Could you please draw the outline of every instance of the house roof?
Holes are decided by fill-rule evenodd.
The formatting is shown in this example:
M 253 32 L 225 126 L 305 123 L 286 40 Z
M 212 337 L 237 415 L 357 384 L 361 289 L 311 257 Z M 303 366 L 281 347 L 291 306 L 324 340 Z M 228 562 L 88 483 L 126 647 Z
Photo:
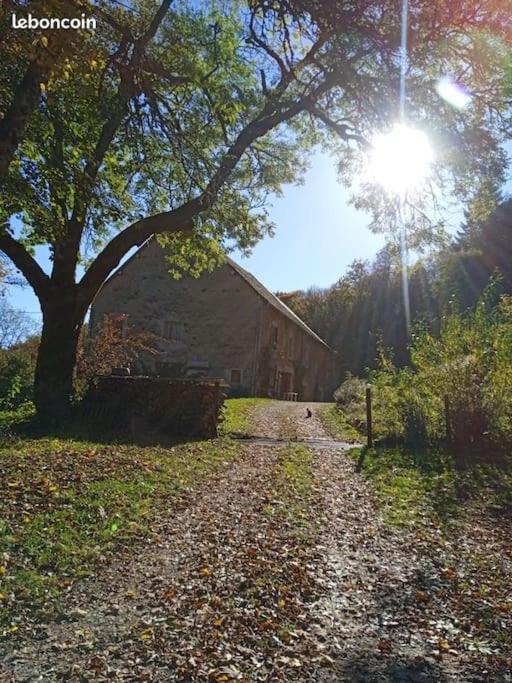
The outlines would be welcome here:
M 226 256 L 226 264 L 230 267 L 261 297 L 276 310 L 298 326 L 307 334 L 334 354 L 336 352 L 319 336 L 298 316 L 280 299 L 266 288 L 260 281 L 234 261 L 230 257 Z M 151 237 L 143 243 L 137 251 L 133 254 L 122 264 L 118 268 L 106 281 L 103 286 L 107 284 L 117 275 L 127 267 L 129 263 L 133 260 L 146 248 L 153 242 L 153 238 Z
M 268 303 L 283 315 L 297 325 L 306 333 L 329 350 L 333 351 L 321 337 L 320 337 L 278 297 L 268 290 L 260 281 L 234 261 L 228 257 L 226 259 L 228 265 L 239 275 Z

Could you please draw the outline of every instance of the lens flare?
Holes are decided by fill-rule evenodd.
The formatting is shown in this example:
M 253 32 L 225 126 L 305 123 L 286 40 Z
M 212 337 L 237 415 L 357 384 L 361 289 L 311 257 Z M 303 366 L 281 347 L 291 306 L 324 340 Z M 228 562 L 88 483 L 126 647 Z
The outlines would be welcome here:
M 471 94 L 465 87 L 458 83 L 449 76 L 445 76 L 438 81 L 436 85 L 436 90 L 440 97 L 442 98 L 452 106 L 457 109 L 466 109 L 470 104 L 472 100 Z
M 396 124 L 389 132 L 377 136 L 373 143 L 368 166 L 368 173 L 370 182 L 378 183 L 390 192 L 402 195 L 412 190 L 417 190 L 427 179 L 434 158 L 434 154 L 428 138 L 424 132 L 403 124 Z

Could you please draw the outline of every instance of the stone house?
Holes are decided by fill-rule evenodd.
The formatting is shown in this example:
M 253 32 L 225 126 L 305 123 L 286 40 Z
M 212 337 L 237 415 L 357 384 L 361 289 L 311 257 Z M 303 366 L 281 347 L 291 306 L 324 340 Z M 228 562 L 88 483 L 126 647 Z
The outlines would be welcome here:
M 331 348 L 279 299 L 269 291 L 253 276 L 229 258 L 223 266 L 198 278 L 188 277 L 176 280 L 170 276 L 164 253 L 155 240 L 149 240 L 111 276 L 99 292 L 92 306 L 90 323 L 93 337 L 95 328 L 106 315 L 118 315 L 134 331 L 148 330 L 157 336 L 158 354 L 141 355 L 134 369 L 136 373 L 168 377 L 207 377 L 223 379 L 230 385 L 230 395 L 284 398 L 289 392 L 297 392 L 299 400 L 330 400 L 337 383 L 336 358 Z

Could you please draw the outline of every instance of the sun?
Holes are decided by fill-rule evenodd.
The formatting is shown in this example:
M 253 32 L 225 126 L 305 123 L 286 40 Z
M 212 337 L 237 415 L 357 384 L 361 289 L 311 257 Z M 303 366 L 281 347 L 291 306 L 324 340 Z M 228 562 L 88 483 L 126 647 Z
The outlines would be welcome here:
M 434 153 L 427 135 L 422 131 L 403 124 L 396 124 L 388 133 L 377 135 L 373 142 L 368 165 L 368 174 L 370 182 L 377 183 L 393 194 L 403 195 L 414 190 L 418 190 L 425 182 L 429 174 L 434 158 Z

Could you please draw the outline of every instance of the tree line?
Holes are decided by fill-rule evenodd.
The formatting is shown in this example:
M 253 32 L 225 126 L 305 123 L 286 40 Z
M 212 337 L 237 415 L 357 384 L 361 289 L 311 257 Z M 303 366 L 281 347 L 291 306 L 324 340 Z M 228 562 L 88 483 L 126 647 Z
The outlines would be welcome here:
M 283 300 L 337 351 L 342 375 L 364 376 L 368 369 L 377 368 L 381 348 L 390 351 L 396 365 L 401 368 L 410 362 L 410 339 L 406 331 L 401 261 L 393 249 L 386 247 L 372 261 L 355 261 L 333 286 L 324 289 L 312 288 L 308 290 L 279 294 Z M 425 330 L 439 335 L 443 317 L 454 312 L 463 313 L 475 308 L 491 278 L 495 280 L 495 294 L 512 294 L 512 199 L 499 201 L 494 211 L 486 218 L 472 218 L 468 211 L 466 219 L 458 233 L 447 247 L 426 258 L 418 260 L 408 272 L 408 283 L 413 334 Z

